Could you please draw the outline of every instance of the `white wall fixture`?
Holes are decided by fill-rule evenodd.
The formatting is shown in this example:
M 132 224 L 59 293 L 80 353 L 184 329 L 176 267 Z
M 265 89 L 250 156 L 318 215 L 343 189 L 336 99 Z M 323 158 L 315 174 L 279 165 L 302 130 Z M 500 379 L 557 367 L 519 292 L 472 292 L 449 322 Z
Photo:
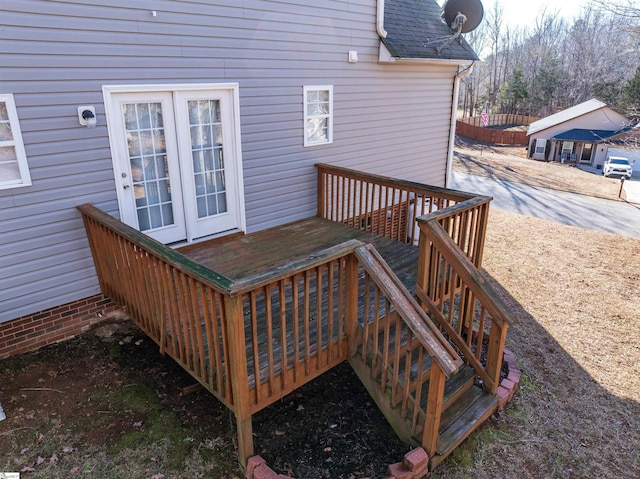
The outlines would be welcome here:
M 95 106 L 79 106 L 77 110 L 78 112 L 78 116 L 79 122 L 81 126 L 85 126 L 89 128 L 93 128 L 96 126 L 97 122 L 95 111 Z
M 348 54 L 348 62 L 351 63 L 356 63 L 358 60 L 358 52 L 356 51 L 349 51 Z

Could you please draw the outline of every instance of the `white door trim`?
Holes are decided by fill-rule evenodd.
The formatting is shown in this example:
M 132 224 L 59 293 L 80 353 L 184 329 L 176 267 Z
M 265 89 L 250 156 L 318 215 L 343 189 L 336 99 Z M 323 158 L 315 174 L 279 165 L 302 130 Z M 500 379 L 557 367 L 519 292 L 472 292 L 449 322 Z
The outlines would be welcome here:
M 237 201 L 237 207 L 238 227 L 232 231 L 246 231 L 246 214 L 245 210 L 242 149 L 240 123 L 239 92 L 239 83 L 197 83 L 191 84 L 179 83 L 177 84 L 111 85 L 102 86 L 109 141 L 112 157 L 113 170 L 116 174 L 115 181 L 119 208 L 120 218 L 124 217 L 123 211 L 124 199 L 122 178 L 118 178 L 119 164 L 117 153 L 119 145 L 118 136 L 121 132 L 115 132 L 111 119 L 120 112 L 113 111 L 113 96 L 118 94 L 164 92 L 170 93 L 175 99 L 177 93 L 195 91 L 210 91 L 214 92 L 227 91 L 231 93 L 232 103 L 230 111 L 231 117 L 232 134 L 231 143 L 228 147 L 233 150 L 236 159 L 235 178 L 235 190 Z M 189 225 L 187 225 L 187 239 L 190 243 L 194 238 L 189 232 Z

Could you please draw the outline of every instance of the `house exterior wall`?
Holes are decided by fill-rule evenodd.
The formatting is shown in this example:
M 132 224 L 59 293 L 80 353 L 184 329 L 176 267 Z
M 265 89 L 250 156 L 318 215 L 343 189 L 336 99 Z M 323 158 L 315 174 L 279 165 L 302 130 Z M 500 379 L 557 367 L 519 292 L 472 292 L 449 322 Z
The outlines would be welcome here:
M 82 222 L 74 206 L 90 202 L 114 216 L 119 216 L 102 92 L 103 85 L 237 82 L 240 86 L 240 115 L 247 229 L 251 232 L 316 214 L 316 162 L 326 162 L 444 187 L 455 65 L 378 65 L 379 40 L 375 31 L 376 0 L 280 1 L 252 0 L 185 1 L 117 0 L 3 0 L 0 33 L 0 93 L 14 94 L 33 184 L 28 187 L 0 191 L 0 324 L 99 294 L 99 289 Z M 334 85 L 334 142 L 324 146 L 303 148 L 303 85 Z M 78 125 L 77 106 L 92 105 L 96 108 L 98 127 L 90 129 Z M 358 63 L 347 63 L 349 49 L 358 51 Z
M 529 151 L 532 151 L 532 146 L 537 138 L 546 139 L 550 141 L 556 135 L 573 129 L 616 130 L 622 128 L 628 124 L 628 120 L 622 115 L 607 107 L 599 109 L 550 127 L 544 130 L 538 131 L 529 136 Z M 560 151 L 558 146 L 555 156 L 559 159 Z M 554 160 L 553 151 L 553 147 L 551 153 L 548 159 Z M 537 160 L 542 158 L 533 157 Z M 594 157 L 594 166 L 596 161 Z

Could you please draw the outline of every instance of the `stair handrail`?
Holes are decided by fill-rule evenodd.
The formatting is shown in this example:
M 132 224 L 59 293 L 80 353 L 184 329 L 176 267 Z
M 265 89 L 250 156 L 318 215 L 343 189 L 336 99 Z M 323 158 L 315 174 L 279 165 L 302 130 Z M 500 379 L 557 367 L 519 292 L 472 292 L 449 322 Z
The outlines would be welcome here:
M 497 393 L 507 328 L 514 322 L 507 312 L 509 308 L 492 285 L 487 280 L 473 262 L 459 247 L 433 215 L 418 218 L 420 230 L 419 267 L 415 292 L 418 299 L 438 324 L 449 336 L 459 349 L 463 351 L 468 362 L 472 365 L 483 381 L 485 389 L 493 394 Z M 479 360 L 469 346 L 473 332 L 468 329 L 466 340 L 452 327 L 429 294 L 429 281 L 438 281 L 441 286 L 447 276 L 451 276 L 451 271 L 439 270 L 443 258 L 469 291 L 471 295 L 465 295 L 465 301 L 471 298 L 478 301 L 484 310 L 490 314 L 492 321 L 487 353 L 486 366 L 482 367 Z M 476 333 L 483 342 L 484 330 Z M 454 283 L 451 279 L 447 278 L 450 289 Z M 471 314 L 475 310 L 467 308 L 466 314 Z
M 386 313 L 388 321 L 394 313 L 402 320 L 421 346 L 431 357 L 432 362 L 429 374 L 429 385 L 422 432 L 421 444 L 430 456 L 435 455 L 443 409 L 445 380 L 461 368 L 464 363 L 455 350 L 428 316 L 373 246 L 367 244 L 354 249 L 354 255 L 358 262 L 384 295 L 389 303 Z M 406 382 L 404 391 L 406 395 L 410 383 Z M 413 427 L 415 427 L 416 412 L 414 411 Z M 385 387 L 385 380 L 381 378 L 383 391 Z M 419 381 L 423 380 L 422 373 L 419 373 Z M 390 393 L 393 398 L 393 385 Z M 385 342 L 389 340 L 385 333 Z M 368 322 L 368 316 L 363 320 Z M 420 366 L 423 360 L 419 360 Z
M 429 353 L 438 364 L 445 376 L 449 377 L 463 365 L 463 361 L 426 314 L 419 304 L 397 277 L 372 244 L 367 244 L 354 249 L 354 252 L 359 262 L 378 286 L 385 294 L 398 313 L 421 344 Z

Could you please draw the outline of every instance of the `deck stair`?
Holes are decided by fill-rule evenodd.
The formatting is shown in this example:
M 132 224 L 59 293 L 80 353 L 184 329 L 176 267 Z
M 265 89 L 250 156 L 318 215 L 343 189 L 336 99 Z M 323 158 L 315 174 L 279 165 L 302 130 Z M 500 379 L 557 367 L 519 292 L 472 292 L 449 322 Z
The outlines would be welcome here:
M 471 366 L 463 366 L 459 371 L 446 380 L 444 389 L 443 408 L 439 427 L 435 453 L 430 460 L 430 468 L 436 467 L 465 439 L 497 410 L 498 402 L 497 398 L 476 385 L 477 375 Z M 383 392 L 381 381 L 382 372 L 378 370 L 373 377 L 367 369 L 356 359 L 351 361 L 352 366 L 378 406 L 400 438 L 414 445 L 422 445 L 423 427 L 412 428 L 412 420 L 403 411 L 403 405 L 398 392 L 405 390 L 405 374 L 398 374 L 397 384 L 393 388 L 387 379 L 387 392 Z M 421 386 L 420 405 L 417 420 L 418 425 L 424 423 L 428 396 L 431 358 L 425 358 L 422 376 L 426 378 Z M 413 374 L 416 374 L 417 364 L 412 365 Z M 405 408 L 414 409 L 414 404 L 407 404 Z
M 371 246 L 356 248 L 356 256 L 370 278 L 379 287 L 369 294 L 369 286 L 360 291 L 364 305 L 359 312 L 360 339 L 358 348 L 349 362 L 380 409 L 401 439 L 424 447 L 431 456 L 430 467 L 434 467 L 445 458 L 475 429 L 497 409 L 497 398 L 475 385 L 478 377 L 473 367 L 465 364 L 444 337 L 383 260 Z M 439 369 L 443 361 L 451 366 L 442 385 Z M 439 346 L 429 351 L 425 344 L 433 341 Z M 411 321 L 419 321 L 423 330 L 415 330 Z M 438 432 L 429 434 L 429 428 Z M 378 303 L 384 304 L 376 309 Z

